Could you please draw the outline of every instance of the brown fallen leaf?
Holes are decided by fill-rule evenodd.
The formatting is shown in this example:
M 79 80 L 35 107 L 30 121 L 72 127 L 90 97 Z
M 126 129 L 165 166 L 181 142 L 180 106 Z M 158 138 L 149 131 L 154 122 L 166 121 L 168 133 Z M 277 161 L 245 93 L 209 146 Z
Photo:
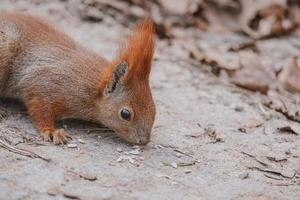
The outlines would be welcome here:
M 216 69 L 218 73 L 221 69 L 229 71 L 234 71 L 240 69 L 241 65 L 240 64 L 240 60 L 237 54 L 232 52 L 220 52 L 214 49 L 215 50 L 207 50 L 204 52 L 199 49 L 195 46 L 190 44 L 183 44 L 183 48 L 187 50 L 190 54 L 191 58 L 199 61 L 204 64 L 210 65 L 211 67 Z
M 252 91 L 257 91 L 263 94 L 266 94 L 270 87 L 273 82 L 273 79 L 271 75 L 267 72 L 262 64 L 258 59 L 257 55 L 253 54 L 250 54 L 242 60 L 243 68 L 240 70 L 236 70 L 231 77 L 231 82 L 236 85 L 242 88 Z
M 299 60 L 297 57 L 293 57 L 289 62 L 289 64 L 285 67 L 283 69 L 279 74 L 278 77 L 279 80 L 289 91 L 294 92 L 300 92 L 300 71 Z
M 222 52 L 212 49 L 213 50 L 208 50 L 204 53 L 202 61 L 203 62 L 210 64 L 214 64 L 218 66 L 220 68 L 226 70 L 232 71 L 237 70 L 241 68 L 241 62 L 239 57 L 236 53 L 230 52 Z
M 269 90 L 267 96 L 267 100 L 265 100 L 264 104 L 265 106 L 270 108 L 277 112 L 281 113 L 282 114 L 288 119 L 293 121 L 300 122 L 299 97 L 297 94 L 292 94 L 285 91 Z
M 298 23 L 297 19 L 294 14 L 289 8 L 286 0 L 263 0 L 265 1 L 257 0 L 250 1 L 248 0 L 242 0 L 242 12 L 240 18 L 240 22 L 242 30 L 247 34 L 253 38 L 257 39 L 276 36 L 289 33 L 296 29 L 299 23 Z

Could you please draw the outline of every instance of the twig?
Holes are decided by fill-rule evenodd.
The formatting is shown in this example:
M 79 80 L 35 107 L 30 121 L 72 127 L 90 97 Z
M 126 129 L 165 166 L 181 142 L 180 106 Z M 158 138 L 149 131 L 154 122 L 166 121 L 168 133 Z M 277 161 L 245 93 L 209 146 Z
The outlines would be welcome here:
M 71 173 L 72 173 L 80 177 L 81 178 L 82 178 L 89 181 L 93 181 L 97 180 L 97 177 L 92 175 L 81 173 L 70 170 L 67 171 Z
M 256 161 L 262 165 L 266 167 L 268 166 L 268 164 L 262 161 L 261 161 L 255 157 L 255 156 L 250 154 L 246 152 L 240 152 L 243 154 L 248 156 L 252 158 Z
M 20 149 L 15 147 L 11 145 L 7 142 L 4 139 L 0 138 L 0 145 L 2 148 L 6 149 L 11 152 L 21 155 L 33 158 L 38 158 L 48 162 L 52 161 L 51 160 L 51 159 L 43 157 L 35 153 L 28 150 Z
M 79 200 L 82 198 L 80 197 L 75 194 L 64 192 L 62 192 L 63 196 L 69 199 L 74 199 Z
M 243 43 L 242 43 L 237 46 L 231 47 L 228 49 L 228 51 L 237 52 L 241 50 L 243 50 L 249 48 L 256 48 L 256 41 L 254 40 L 250 41 L 247 42 Z
M 268 174 L 264 173 L 264 176 L 268 178 L 281 181 L 284 180 L 284 179 L 272 176 L 271 176 Z
M 282 173 L 271 169 L 267 169 L 266 167 L 266 169 L 262 169 L 258 167 L 248 167 L 249 169 L 256 170 L 263 172 L 272 174 L 286 178 L 291 179 L 293 179 L 295 177 L 296 173 L 296 172 L 295 170 L 293 176 L 287 176 L 283 174 Z
M 189 162 L 180 162 L 176 165 L 178 165 L 178 167 L 182 167 L 191 166 L 196 164 L 196 162 L 197 161 L 193 160 Z

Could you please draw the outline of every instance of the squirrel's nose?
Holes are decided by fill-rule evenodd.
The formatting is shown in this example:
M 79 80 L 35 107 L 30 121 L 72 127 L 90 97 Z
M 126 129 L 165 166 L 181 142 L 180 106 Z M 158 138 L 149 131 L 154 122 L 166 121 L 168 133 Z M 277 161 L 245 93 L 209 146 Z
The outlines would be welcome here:
M 141 140 L 140 140 L 139 144 L 144 145 L 148 144 L 150 141 L 150 139 L 143 139 Z
M 138 144 L 145 145 L 149 143 L 150 141 L 150 134 L 148 134 L 142 133 L 144 134 L 138 134 L 138 137 L 136 139 L 136 143 Z
M 150 142 L 150 138 L 148 137 L 137 137 L 139 138 L 135 138 L 135 142 L 134 143 L 138 145 L 145 145 L 149 143 Z
M 139 144 L 145 145 L 149 143 L 150 141 L 150 134 L 145 134 L 141 136 L 140 135 L 139 139 L 139 141 L 140 139 Z

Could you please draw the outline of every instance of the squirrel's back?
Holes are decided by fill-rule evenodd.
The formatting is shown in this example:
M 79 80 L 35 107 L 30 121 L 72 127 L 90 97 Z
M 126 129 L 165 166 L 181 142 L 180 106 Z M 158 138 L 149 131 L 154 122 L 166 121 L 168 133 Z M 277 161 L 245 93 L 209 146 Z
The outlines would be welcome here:
M 0 19 L 1 35 L 5 37 L 8 41 L 13 40 L 20 43 L 20 45 L 24 47 L 28 45 L 35 45 L 41 42 L 49 44 L 55 44 L 60 45 L 72 49 L 76 48 L 76 43 L 71 39 L 63 33 L 57 30 L 52 26 L 51 26 L 41 19 L 35 17 L 28 14 L 20 13 L 9 13 L 3 12 L 5 13 L 0 13 Z
M 14 97 L 21 98 L 30 91 L 38 92 L 42 95 L 49 95 L 48 91 L 55 91 L 58 93 L 54 96 L 64 95 L 66 96 L 75 94 L 84 95 L 83 92 L 98 86 L 101 70 L 109 63 L 104 59 L 78 45 L 71 39 L 63 33 L 52 27 L 42 20 L 26 14 L 18 13 L 2 13 L 0 16 L 0 96 Z M 49 83 L 56 83 L 50 86 Z M 53 87 L 59 88 L 59 90 L 54 88 Z

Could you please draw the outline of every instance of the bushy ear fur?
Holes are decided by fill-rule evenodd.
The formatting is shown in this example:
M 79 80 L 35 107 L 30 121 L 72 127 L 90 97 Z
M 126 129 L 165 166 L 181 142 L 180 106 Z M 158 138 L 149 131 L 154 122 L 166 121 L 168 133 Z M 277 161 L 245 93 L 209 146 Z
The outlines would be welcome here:
M 154 22 L 148 20 L 141 23 L 133 33 L 127 40 L 120 49 L 120 59 L 128 62 L 129 66 L 129 75 L 128 79 L 131 79 L 133 75 L 142 79 L 148 79 L 151 70 L 151 66 L 155 43 L 155 38 L 154 34 L 155 30 Z
M 145 21 L 139 24 L 138 26 L 128 38 L 125 42 L 121 43 L 118 56 L 110 65 L 105 71 L 103 75 L 103 81 L 100 86 L 100 90 L 107 88 L 107 92 L 113 92 L 118 85 L 122 74 L 123 80 L 124 85 L 128 86 L 136 84 L 136 81 L 148 81 L 151 69 L 151 65 L 154 51 L 155 43 L 155 26 L 153 22 L 149 20 L 145 20 Z M 127 72 L 119 74 L 119 73 L 124 71 L 121 69 L 125 66 L 124 63 L 127 63 Z M 121 68 L 119 72 L 120 66 Z
M 146 20 L 141 23 L 138 26 L 128 38 L 125 42 L 121 43 L 119 51 L 119 55 L 115 61 L 115 62 L 119 63 L 125 61 L 129 64 L 129 72 L 127 77 L 128 83 L 134 77 L 138 78 L 142 80 L 148 80 L 151 69 L 152 58 L 153 56 L 155 44 L 155 26 L 153 22 L 149 20 Z

